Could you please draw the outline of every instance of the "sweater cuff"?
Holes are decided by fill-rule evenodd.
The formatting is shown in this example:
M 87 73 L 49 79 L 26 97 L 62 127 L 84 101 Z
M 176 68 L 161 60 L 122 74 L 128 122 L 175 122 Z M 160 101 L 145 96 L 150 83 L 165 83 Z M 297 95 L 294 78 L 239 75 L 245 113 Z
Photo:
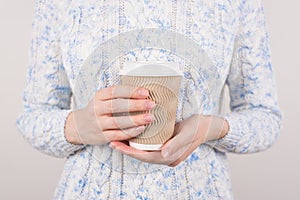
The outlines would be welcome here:
M 237 145 L 241 140 L 243 137 L 243 132 L 241 131 L 242 129 L 241 127 L 242 123 L 240 118 L 231 113 L 230 113 L 222 117 L 228 122 L 229 127 L 229 131 L 228 132 L 223 138 L 215 140 L 209 141 L 208 140 L 207 144 L 220 151 L 225 152 L 232 152 L 236 150 Z
M 58 125 L 57 123 L 57 127 L 59 130 L 53 132 L 57 133 L 57 134 L 54 139 L 56 142 L 57 140 L 57 147 L 59 150 L 57 155 L 56 156 L 60 157 L 64 157 L 68 156 L 81 149 L 84 148 L 85 145 L 79 145 L 73 144 L 67 141 L 65 137 L 65 130 L 66 120 L 68 116 L 72 111 L 73 110 L 63 110 L 62 112 L 57 119 Z

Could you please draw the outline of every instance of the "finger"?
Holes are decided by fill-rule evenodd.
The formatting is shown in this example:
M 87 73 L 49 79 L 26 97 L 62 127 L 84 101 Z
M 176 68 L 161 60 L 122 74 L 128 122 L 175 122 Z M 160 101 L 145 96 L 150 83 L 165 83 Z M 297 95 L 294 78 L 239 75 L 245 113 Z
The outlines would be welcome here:
M 137 126 L 139 127 L 128 128 L 130 129 L 118 130 L 112 130 L 104 131 L 103 134 L 107 141 L 118 141 L 127 140 L 131 138 L 135 137 L 140 134 L 145 130 L 145 126 Z
M 170 167 L 175 167 L 179 165 L 183 160 L 181 159 L 179 159 L 174 162 L 168 165 Z
M 176 160 L 171 163 L 167 164 L 169 165 L 167 166 L 174 167 L 178 165 L 183 161 L 189 156 L 191 152 L 188 152 L 190 151 L 186 148 L 183 148 L 183 152 L 182 150 L 180 150 L 181 154 Z
M 132 155 L 137 154 L 146 154 L 149 152 L 133 148 L 129 146 L 123 142 L 117 141 L 111 141 L 110 146 L 112 148 L 117 149 L 124 152 L 128 152 L 127 153 Z
M 101 105 L 99 102 L 99 109 L 97 110 L 101 110 L 101 114 L 106 114 L 117 113 L 128 112 L 147 111 L 154 108 L 155 107 L 155 103 L 153 101 L 149 100 L 139 99 L 140 100 L 128 99 L 112 99 L 114 100 L 110 100 L 103 102 L 102 100 Z
M 121 142 L 116 141 L 112 141 L 110 144 L 110 148 L 111 147 L 122 153 L 132 157 L 141 161 L 151 163 L 162 164 L 166 161 L 165 160 L 161 155 L 160 152 L 149 152 L 136 149 L 129 146 Z
M 182 128 L 182 124 L 183 123 L 180 122 L 176 123 L 174 128 L 174 132 L 173 136 L 179 135 L 177 134 L 180 133 Z
M 161 152 L 164 157 L 167 157 L 173 154 L 183 147 L 187 145 L 190 145 L 195 139 L 196 141 L 197 132 L 196 130 L 190 129 L 186 131 L 185 132 L 184 127 L 180 132 L 167 142 L 162 148 Z
M 146 114 L 133 115 L 129 116 L 116 116 L 118 117 L 112 116 L 108 116 L 99 118 L 98 123 L 102 129 L 103 130 L 121 129 L 125 129 L 143 125 L 146 125 L 154 121 L 154 117 L 150 114 L 146 113 Z
M 102 89 L 96 92 L 95 98 L 99 100 L 106 100 L 118 98 L 133 98 L 140 99 L 147 98 L 149 95 L 149 91 L 143 88 L 138 87 L 134 87 L 122 85 L 117 85 L 119 86 L 114 86 Z
M 150 152 L 139 150 L 131 147 L 127 145 L 122 142 L 114 141 L 113 140 L 110 144 L 110 148 L 111 147 L 122 153 L 127 155 L 144 162 L 159 164 L 169 165 L 177 160 L 183 153 L 184 152 L 178 152 L 174 154 L 174 155 L 167 158 L 165 158 L 161 155 L 160 151 L 156 151 Z
M 178 152 L 181 152 L 179 153 L 174 153 L 177 154 L 177 159 L 173 162 L 170 164 L 169 165 L 170 167 L 174 167 L 178 165 L 183 161 L 186 160 L 189 155 L 199 146 L 198 141 L 194 141 L 192 144 L 188 145 L 185 146 L 181 148 Z

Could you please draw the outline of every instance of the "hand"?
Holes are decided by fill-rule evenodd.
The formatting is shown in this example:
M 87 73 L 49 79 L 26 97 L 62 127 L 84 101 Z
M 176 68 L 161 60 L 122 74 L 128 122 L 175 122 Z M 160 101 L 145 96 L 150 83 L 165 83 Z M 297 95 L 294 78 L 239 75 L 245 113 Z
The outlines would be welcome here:
M 145 125 L 152 122 L 153 118 L 150 114 L 145 112 L 155 107 L 155 103 L 147 99 L 149 92 L 145 89 L 119 85 L 120 86 L 114 86 L 100 90 L 96 93 L 94 97 L 84 109 L 78 110 L 70 113 L 67 119 L 65 129 L 65 137 L 70 143 L 77 144 L 96 144 L 98 145 L 107 143 L 111 141 L 127 140 L 138 135 L 144 131 Z M 120 113 L 139 112 L 142 111 L 142 114 L 122 116 Z
M 194 115 L 189 118 L 185 120 L 180 123 L 176 124 L 175 128 L 174 137 L 167 142 L 162 148 L 161 152 L 149 152 L 135 149 L 127 145 L 126 143 L 118 141 L 112 141 L 109 146 L 125 154 L 135 158 L 141 161 L 146 162 L 158 164 L 162 164 L 174 167 L 183 161 L 201 144 L 207 141 L 220 138 L 225 136 L 229 129 L 228 124 L 226 121 L 220 118 L 212 116 Z

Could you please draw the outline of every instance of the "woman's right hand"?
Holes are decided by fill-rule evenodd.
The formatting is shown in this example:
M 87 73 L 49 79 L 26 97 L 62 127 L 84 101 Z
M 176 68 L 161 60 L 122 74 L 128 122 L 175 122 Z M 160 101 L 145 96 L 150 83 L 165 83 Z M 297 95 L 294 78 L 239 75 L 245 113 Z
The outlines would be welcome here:
M 121 85 L 120 85 L 107 88 L 97 91 L 93 98 L 85 108 L 71 112 L 67 118 L 65 128 L 65 136 L 68 142 L 75 144 L 90 144 L 99 145 L 107 143 L 111 141 L 120 141 L 129 139 L 135 137 L 144 131 L 146 125 L 152 122 L 155 119 L 147 112 L 142 114 L 121 116 L 119 115 L 115 116 L 112 114 L 119 113 L 149 111 L 155 107 L 155 103 L 147 98 L 150 93 L 145 89 Z

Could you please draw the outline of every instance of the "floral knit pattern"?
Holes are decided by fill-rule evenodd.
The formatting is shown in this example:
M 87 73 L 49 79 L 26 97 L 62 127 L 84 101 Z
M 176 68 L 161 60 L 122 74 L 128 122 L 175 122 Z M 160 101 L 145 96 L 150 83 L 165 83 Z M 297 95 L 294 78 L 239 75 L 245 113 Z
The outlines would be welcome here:
M 168 0 L 164 1 L 132 0 L 73 0 L 37 0 L 36 2 L 27 83 L 24 93 L 24 112 L 18 117 L 17 126 L 24 137 L 33 147 L 46 154 L 67 159 L 60 181 L 55 192 L 54 199 L 165 199 L 201 199 L 205 200 L 220 199 L 232 199 L 231 187 L 226 158 L 226 152 L 241 153 L 250 153 L 265 150 L 273 144 L 278 136 L 281 124 L 281 115 L 278 105 L 274 77 L 271 65 L 268 34 L 266 28 L 264 12 L 261 0 Z M 84 90 L 75 90 L 78 78 L 82 75 L 82 69 L 87 59 L 100 45 L 123 32 L 145 28 L 172 30 L 189 37 L 205 51 L 212 64 L 209 69 L 211 73 L 207 74 L 199 68 L 182 67 L 184 78 L 179 97 L 177 122 L 197 113 L 223 116 L 230 124 L 230 131 L 224 138 L 202 144 L 183 162 L 175 168 L 141 162 L 112 150 L 108 145 L 95 146 L 74 145 L 67 142 L 64 136 L 64 127 L 67 115 L 73 110 L 87 106 L 81 100 L 85 95 Z M 169 52 L 150 48 L 127 52 L 123 59 L 127 61 L 143 61 L 152 60 L 184 62 L 184 58 L 179 58 Z M 119 83 L 119 60 L 115 60 L 110 66 L 106 66 L 98 78 L 97 89 Z M 223 90 L 225 85 L 229 87 L 231 112 L 225 114 L 219 113 Z M 206 85 L 213 86 L 207 90 Z

